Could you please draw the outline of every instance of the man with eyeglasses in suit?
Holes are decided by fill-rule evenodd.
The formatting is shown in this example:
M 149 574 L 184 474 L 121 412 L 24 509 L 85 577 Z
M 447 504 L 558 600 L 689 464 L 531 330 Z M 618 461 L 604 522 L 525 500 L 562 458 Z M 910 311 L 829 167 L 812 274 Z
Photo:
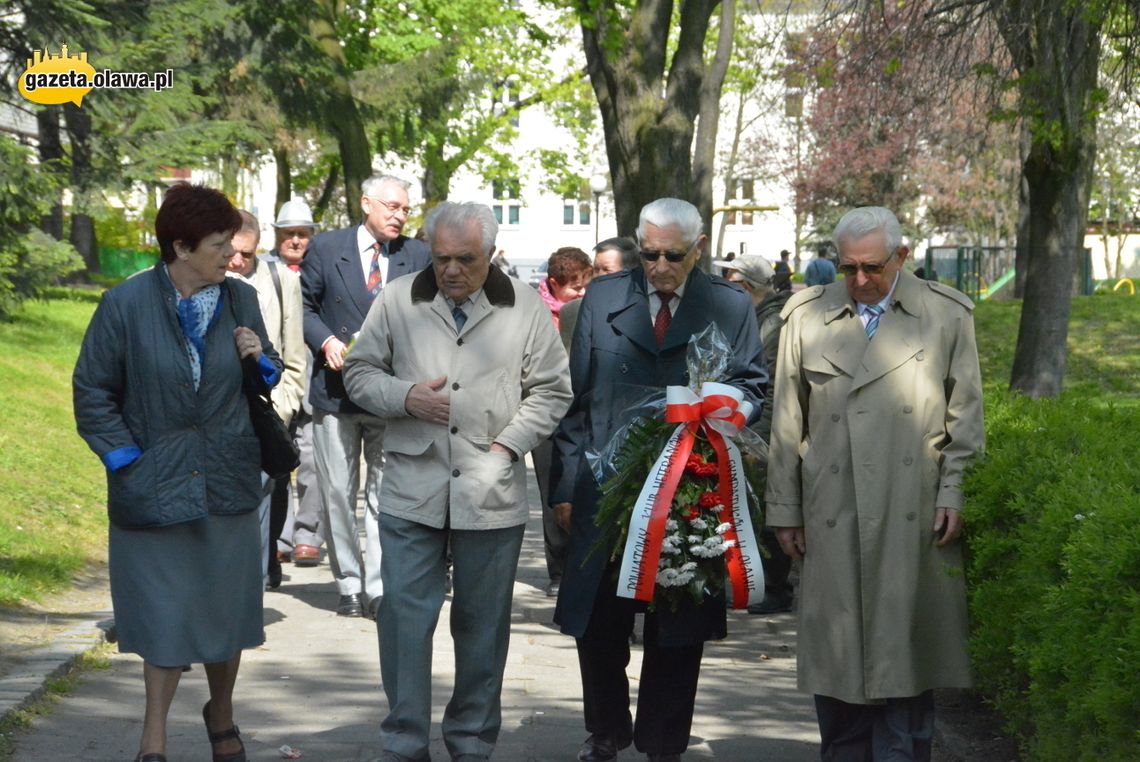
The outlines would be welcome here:
M 361 204 L 364 217 L 363 224 L 314 236 L 301 269 L 305 340 L 315 356 L 309 395 L 314 412 L 313 445 L 330 566 L 338 589 L 337 615 L 374 617 L 382 596 L 378 524 L 384 421 L 356 405 L 347 395 L 342 374 L 345 354 L 375 299 L 387 283 L 400 276 L 418 272 L 431 262 L 427 244 L 401 235 L 410 212 L 408 182 L 390 175 L 377 175 L 363 182 Z M 359 465 L 362 452 L 366 463 L 365 498 L 365 552 L 359 548 L 356 500 L 359 485 Z
M 594 278 L 582 302 L 571 345 L 569 365 L 575 400 L 556 433 L 550 499 L 559 523 L 570 532 L 569 548 L 554 619 L 565 633 L 575 636 L 583 685 L 584 717 L 588 737 L 577 757 L 584 762 L 604 762 L 632 743 L 651 760 L 674 761 L 687 749 L 704 641 L 726 636 L 726 605 L 723 595 L 646 613 L 643 657 L 636 720 L 631 715 L 628 677 L 629 643 L 635 613 L 646 610 L 645 604 L 617 596 L 616 564 L 610 563 L 605 552 L 591 552 L 600 534 L 594 522 L 600 491 L 583 453 L 601 450 L 620 423 L 621 413 L 649 387 L 689 384 L 686 357 L 689 338 L 715 323 L 733 348 L 725 382 L 739 388 L 754 406 L 753 421 L 760 415 L 768 379 L 750 298 L 736 286 L 694 268 L 707 241 L 699 211 L 686 201 L 664 197 L 642 208 L 638 230 L 642 267 Z
M 781 313 L 784 320 L 776 376 L 766 498 L 767 519 L 786 554 L 802 563 L 797 654 L 799 688 L 814 694 L 821 737 L 821 760 L 930 760 L 934 715 L 933 688 L 970 686 L 966 607 L 960 543 L 963 469 L 984 444 L 981 385 L 970 299 L 950 287 L 919 279 L 902 268 L 908 254 L 896 215 L 881 206 L 848 211 L 834 231 L 843 281 L 806 289 L 793 296 Z

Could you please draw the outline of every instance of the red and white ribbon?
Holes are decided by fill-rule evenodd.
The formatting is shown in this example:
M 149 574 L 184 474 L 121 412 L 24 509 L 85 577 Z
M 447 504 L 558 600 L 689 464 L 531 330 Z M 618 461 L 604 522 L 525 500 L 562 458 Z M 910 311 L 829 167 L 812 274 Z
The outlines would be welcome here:
M 731 439 L 743 428 L 753 408 L 738 389 L 721 383 L 708 382 L 702 385 L 700 396 L 684 386 L 669 386 L 666 390 L 666 421 L 679 424 L 652 468 L 633 509 L 619 574 L 617 595 L 647 602 L 653 599 L 662 546 L 670 507 L 694 444 L 697 431 L 702 428 L 717 454 L 718 476 L 721 511 L 717 520 L 730 525 L 722 538 L 733 543 L 724 553 L 734 608 L 745 608 L 752 597 L 762 597 L 764 577 L 755 535 L 750 521 L 740 452 Z

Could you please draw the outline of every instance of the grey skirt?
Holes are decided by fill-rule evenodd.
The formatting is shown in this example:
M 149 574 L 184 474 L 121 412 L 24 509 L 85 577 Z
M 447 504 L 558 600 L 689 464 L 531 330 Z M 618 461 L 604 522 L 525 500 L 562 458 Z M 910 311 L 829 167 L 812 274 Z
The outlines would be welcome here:
M 258 646 L 264 642 L 260 528 L 257 511 L 235 516 L 214 516 L 161 528 L 123 529 L 111 525 L 109 537 L 109 571 L 119 651 L 138 654 L 153 666 L 170 667 L 228 661 L 244 649 Z

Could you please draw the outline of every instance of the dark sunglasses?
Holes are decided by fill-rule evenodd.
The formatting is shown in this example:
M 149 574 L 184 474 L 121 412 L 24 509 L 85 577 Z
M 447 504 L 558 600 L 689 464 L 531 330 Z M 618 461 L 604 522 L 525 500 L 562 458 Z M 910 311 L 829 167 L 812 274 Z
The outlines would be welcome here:
M 669 263 L 678 263 L 683 262 L 693 248 L 691 246 L 689 250 L 683 252 L 675 251 L 662 251 L 647 249 L 641 249 L 641 255 L 647 262 L 656 262 L 662 255 Z
M 861 269 L 866 276 L 875 276 L 881 274 L 894 257 L 893 255 L 883 262 L 879 263 L 866 263 L 856 264 L 846 263 L 838 265 L 837 270 L 846 277 L 854 276 Z

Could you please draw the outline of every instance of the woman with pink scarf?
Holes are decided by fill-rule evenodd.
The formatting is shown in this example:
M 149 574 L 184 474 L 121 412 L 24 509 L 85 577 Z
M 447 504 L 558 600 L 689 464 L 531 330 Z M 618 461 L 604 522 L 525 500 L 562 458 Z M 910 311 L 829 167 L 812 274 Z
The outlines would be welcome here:
M 587 254 L 581 249 L 574 247 L 562 247 L 553 253 L 548 259 L 548 277 L 541 282 L 538 288 L 538 292 L 551 311 L 556 329 L 559 327 L 560 312 L 564 304 L 580 298 L 584 295 L 585 288 L 592 276 L 592 264 Z

